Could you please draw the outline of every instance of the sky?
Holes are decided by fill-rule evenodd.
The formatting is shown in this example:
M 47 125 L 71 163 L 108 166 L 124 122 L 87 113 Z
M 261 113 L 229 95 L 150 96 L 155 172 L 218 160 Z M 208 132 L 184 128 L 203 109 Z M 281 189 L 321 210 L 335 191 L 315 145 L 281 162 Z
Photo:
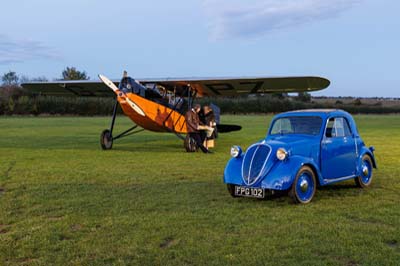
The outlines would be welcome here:
M 77 0 L 62 1 L 45 0 L 3 0 L 0 21 L 0 75 L 9 71 L 32 78 L 45 76 L 50 79 L 60 78 L 62 70 L 69 66 L 86 72 L 94 80 L 99 73 L 118 80 L 126 69 L 131 76 L 138 78 L 196 77 L 291 76 L 309 75 L 327 77 L 331 82 L 330 87 L 320 92 L 312 92 L 316 96 L 400 97 L 400 1 L 396 0 L 208 0 L 131 1 Z

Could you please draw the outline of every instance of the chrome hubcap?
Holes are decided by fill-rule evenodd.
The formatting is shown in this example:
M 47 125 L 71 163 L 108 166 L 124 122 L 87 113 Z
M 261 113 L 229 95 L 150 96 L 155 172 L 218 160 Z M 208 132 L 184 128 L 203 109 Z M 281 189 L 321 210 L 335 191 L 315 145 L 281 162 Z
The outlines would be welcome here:
M 302 180 L 300 184 L 301 191 L 304 193 L 308 190 L 309 185 L 307 181 L 306 180 Z
M 368 167 L 367 166 L 363 166 L 363 170 L 362 168 L 363 174 L 364 176 L 368 176 L 369 172 Z

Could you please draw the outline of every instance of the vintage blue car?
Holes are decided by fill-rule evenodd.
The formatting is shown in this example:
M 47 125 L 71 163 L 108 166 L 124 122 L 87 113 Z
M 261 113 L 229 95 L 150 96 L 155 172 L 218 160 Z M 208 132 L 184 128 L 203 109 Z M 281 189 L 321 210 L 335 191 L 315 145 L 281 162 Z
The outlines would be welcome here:
M 373 175 L 373 170 L 376 166 L 373 147 L 367 148 L 359 134 L 354 120 L 350 114 L 342 110 L 334 110 L 323 109 L 319 110 L 302 110 L 288 112 L 276 115 L 273 119 L 266 138 L 248 147 L 244 154 L 239 146 L 232 146 L 231 151 L 231 158 L 227 164 L 224 173 L 224 181 L 227 185 L 229 193 L 234 197 L 248 197 L 263 198 L 269 193 L 273 194 L 278 191 L 288 191 L 291 198 L 297 203 L 308 203 L 313 199 L 317 186 L 322 186 L 350 179 L 354 179 L 357 185 L 362 188 L 370 186 Z

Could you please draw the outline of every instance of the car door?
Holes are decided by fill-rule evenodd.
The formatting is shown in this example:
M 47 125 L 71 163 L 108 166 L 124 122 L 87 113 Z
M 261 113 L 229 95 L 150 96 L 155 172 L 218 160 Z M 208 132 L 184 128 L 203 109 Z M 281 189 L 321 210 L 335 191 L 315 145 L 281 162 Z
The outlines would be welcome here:
M 321 162 L 322 174 L 324 179 L 333 179 L 352 176 L 356 174 L 356 147 L 353 135 L 348 122 L 346 118 L 342 117 L 335 117 L 329 119 L 326 127 L 324 136 L 321 145 Z

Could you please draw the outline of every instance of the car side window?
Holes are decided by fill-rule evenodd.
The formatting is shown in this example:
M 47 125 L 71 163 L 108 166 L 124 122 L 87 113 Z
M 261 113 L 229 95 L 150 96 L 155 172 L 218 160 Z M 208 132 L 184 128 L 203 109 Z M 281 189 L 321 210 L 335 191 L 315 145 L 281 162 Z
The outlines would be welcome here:
M 325 135 L 327 138 L 331 138 L 337 135 L 335 133 L 334 130 L 334 120 L 335 120 L 334 118 L 330 118 L 328 121 L 326 129 Z
M 345 136 L 344 131 L 344 127 L 343 118 L 339 117 L 341 118 L 335 118 L 334 125 L 335 130 L 336 134 L 336 137 L 343 137 Z
M 330 118 L 327 125 L 325 136 L 329 138 L 336 137 L 342 137 L 349 136 L 351 135 L 351 131 L 348 123 L 346 119 L 342 117 L 337 117 L 335 118 Z
M 345 136 L 351 136 L 352 134 L 349 124 L 348 120 L 344 118 L 343 117 L 344 124 L 343 122 L 344 128 L 344 132 Z

